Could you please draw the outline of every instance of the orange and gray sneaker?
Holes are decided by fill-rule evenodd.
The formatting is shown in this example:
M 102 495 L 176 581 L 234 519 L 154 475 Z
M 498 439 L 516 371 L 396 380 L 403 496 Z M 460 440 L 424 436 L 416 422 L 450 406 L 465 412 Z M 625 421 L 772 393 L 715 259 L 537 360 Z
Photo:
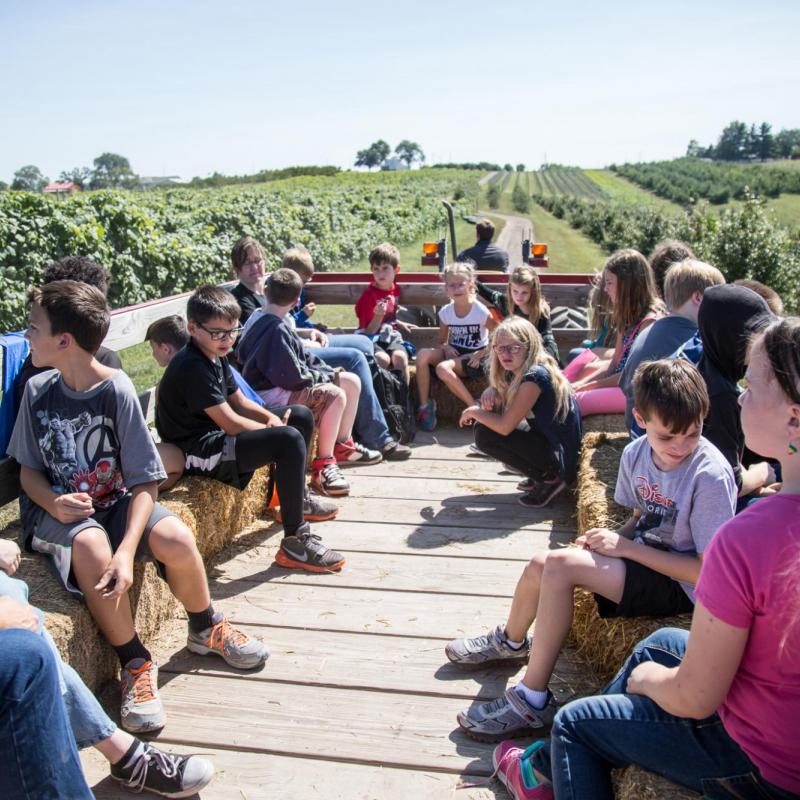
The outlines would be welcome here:
M 341 570 L 345 562 L 344 557 L 339 553 L 326 547 L 322 542 L 320 536 L 311 533 L 309 525 L 304 522 L 293 535 L 284 537 L 275 558 L 276 563 L 280 566 L 291 569 L 300 569 L 311 572 L 324 573 Z
M 122 698 L 120 715 L 122 728 L 131 733 L 151 732 L 164 728 L 165 716 L 157 685 L 158 667 L 154 662 L 140 658 L 129 661 L 121 670 L 120 681 Z
M 325 521 L 333 519 L 337 516 L 339 509 L 337 505 L 315 494 L 311 494 L 306 486 L 303 503 L 303 520 L 310 522 L 316 522 Z M 283 520 L 280 507 L 274 509 L 274 519 L 281 524 Z
M 214 615 L 214 624 L 209 628 L 199 633 L 190 631 L 188 636 L 187 647 L 190 651 L 201 655 L 216 654 L 222 657 L 230 666 L 240 669 L 251 669 L 261 666 L 268 657 L 268 651 L 262 642 L 255 637 L 251 637 L 235 628 L 220 612 Z

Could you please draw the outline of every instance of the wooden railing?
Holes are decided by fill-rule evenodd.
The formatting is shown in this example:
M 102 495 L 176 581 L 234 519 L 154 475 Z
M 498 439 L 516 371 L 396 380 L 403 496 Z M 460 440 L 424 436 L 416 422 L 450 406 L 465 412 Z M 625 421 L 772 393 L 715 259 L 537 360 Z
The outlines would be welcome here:
M 171 314 L 185 315 L 187 301 L 190 292 L 114 310 L 111 317 L 111 326 L 103 345 L 117 351 L 143 343 L 148 326 L 153 322 Z M 310 301 L 320 305 L 353 305 L 372 278 L 371 273 L 318 273 L 306 287 Z M 574 308 L 586 306 L 593 276 L 584 274 L 549 274 L 540 276 L 544 295 L 552 307 L 564 306 Z M 403 305 L 444 305 L 447 301 L 443 284 L 436 273 L 401 273 L 398 277 Z M 9 458 L 0 459 L 0 506 L 17 499 L 19 492 L 18 466 Z M 560 348 L 565 351 L 580 344 L 589 332 L 582 328 L 556 329 L 554 333 Z M 419 328 L 412 331 L 411 341 L 418 347 L 433 346 L 438 340 L 438 328 Z M 147 389 L 139 397 L 145 417 L 150 423 L 153 417 L 154 397 L 153 389 Z M 481 281 L 499 288 L 507 283 L 509 276 L 497 272 L 478 273 Z M 233 287 L 232 282 L 222 286 Z

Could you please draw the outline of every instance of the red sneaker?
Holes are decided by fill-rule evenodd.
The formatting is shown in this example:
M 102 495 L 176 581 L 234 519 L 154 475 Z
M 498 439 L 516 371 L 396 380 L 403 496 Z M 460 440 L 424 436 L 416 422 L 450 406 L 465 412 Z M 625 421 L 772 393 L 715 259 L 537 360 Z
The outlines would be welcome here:
M 551 785 L 543 785 L 538 783 L 535 777 L 530 759 L 534 752 L 544 745 L 544 740 L 538 740 L 526 749 L 521 748 L 512 741 L 504 741 L 494 750 L 493 759 L 496 774 L 515 800 L 554 800 L 554 793 Z

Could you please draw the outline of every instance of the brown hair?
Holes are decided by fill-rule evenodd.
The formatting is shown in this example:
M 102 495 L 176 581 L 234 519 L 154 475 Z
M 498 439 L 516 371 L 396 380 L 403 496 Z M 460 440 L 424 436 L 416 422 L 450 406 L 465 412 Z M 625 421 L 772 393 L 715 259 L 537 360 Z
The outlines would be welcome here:
M 528 266 L 519 266 L 510 274 L 507 290 L 507 302 L 509 311 L 513 311 L 515 305 L 511 291 L 511 285 L 525 286 L 530 289 L 530 308 L 528 319 L 535 327 L 542 318 L 550 318 L 550 308 L 542 293 L 540 280 L 535 269 Z
M 690 258 L 671 266 L 667 272 L 663 288 L 663 294 L 666 304 L 671 312 L 683 306 L 697 291 L 702 295 L 706 289 L 711 286 L 725 284 L 725 279 L 720 270 L 713 266 L 704 262 Z
M 179 315 L 171 315 L 152 322 L 145 333 L 145 341 L 152 341 L 158 344 L 166 344 L 170 345 L 176 349 L 180 349 L 189 341 L 190 337 L 185 320 Z
M 657 310 L 658 301 L 653 282 L 652 270 L 643 255 L 634 249 L 627 248 L 614 252 L 607 261 L 604 268 L 616 276 L 618 280 L 615 302 L 612 311 L 611 320 L 618 334 L 624 334 L 626 330 L 637 324 L 647 313 Z
M 105 267 L 84 256 L 68 256 L 51 263 L 44 270 L 42 285 L 61 280 L 71 280 L 86 283 L 97 287 L 103 294 L 107 295 L 111 280 L 111 275 Z
M 369 254 L 368 259 L 371 267 L 384 262 L 391 264 L 393 268 L 397 269 L 400 264 L 400 254 L 398 249 L 390 243 L 386 242 L 374 248 Z
M 231 252 L 231 259 L 234 272 L 238 274 L 241 270 L 248 259 L 251 252 L 254 252 L 260 259 L 266 263 L 266 254 L 261 244 L 254 238 L 250 236 L 246 236 L 239 239 L 234 245 Z
M 604 341 L 599 344 L 604 347 L 613 331 L 613 321 L 612 317 L 613 307 L 609 296 L 605 290 L 602 273 L 596 273 L 593 278 L 588 300 L 589 312 L 591 324 L 591 333 L 594 338 L 599 336 L 604 324 L 608 325 Z
M 307 249 L 300 247 L 294 247 L 287 250 L 284 254 L 282 259 L 281 268 L 292 270 L 308 280 L 313 276 L 315 270 L 312 258 Z
M 763 298 L 774 315 L 781 316 L 784 314 L 784 305 L 781 297 L 775 290 L 763 283 L 754 279 L 738 279 L 733 282 L 734 285 L 742 286 L 750 289 Z
M 633 406 L 646 422 L 655 415 L 675 434 L 684 433 L 693 425 L 703 422 L 709 411 L 709 399 L 705 381 L 695 366 L 686 360 L 675 358 L 671 358 L 642 363 L 636 370 L 633 380 Z
M 564 421 L 568 415 L 571 407 L 572 388 L 559 368 L 557 363 L 544 348 L 541 336 L 536 328 L 527 320 L 518 316 L 512 316 L 501 322 L 492 334 L 492 342 L 496 341 L 498 334 L 505 334 L 526 347 L 527 354 L 519 370 L 511 376 L 503 366 L 494 350 L 491 350 L 488 367 L 489 381 L 500 397 L 503 408 L 507 407 L 521 384 L 525 374 L 538 365 L 545 367 L 550 374 L 555 397 L 555 419 L 560 422 Z
M 289 306 L 296 302 L 302 290 L 302 284 L 299 274 L 289 269 L 281 268 L 270 274 L 266 282 L 265 291 L 270 303 L 279 306 Z
M 215 318 L 221 318 L 231 323 L 235 323 L 240 319 L 241 309 L 235 297 L 228 291 L 219 287 L 209 284 L 198 287 L 190 296 L 187 302 L 187 318 L 189 322 L 203 324 Z
M 761 333 L 756 335 L 755 341 L 760 340 L 769 361 L 770 368 L 779 386 L 790 402 L 800 404 L 800 317 L 788 317 L 773 322 Z
M 660 297 L 664 297 L 665 279 L 667 272 L 672 265 L 689 258 L 696 259 L 695 254 L 685 242 L 673 239 L 667 239 L 657 244 L 649 256 L 648 261 L 653 272 L 655 287 Z
M 30 303 L 39 305 L 48 317 L 52 336 L 68 332 L 81 349 L 91 354 L 96 354 L 110 327 L 110 313 L 105 296 L 97 287 L 84 282 L 71 280 L 57 280 L 46 284 L 40 288 L 32 288 L 28 294 Z
M 491 240 L 495 233 L 495 227 L 492 221 L 487 218 L 481 218 L 476 224 L 476 233 L 479 240 Z

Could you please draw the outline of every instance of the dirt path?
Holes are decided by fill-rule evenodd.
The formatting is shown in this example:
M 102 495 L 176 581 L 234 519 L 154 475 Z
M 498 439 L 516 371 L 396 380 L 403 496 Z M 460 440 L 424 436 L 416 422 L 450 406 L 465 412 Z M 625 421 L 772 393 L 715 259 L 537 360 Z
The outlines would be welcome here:
M 534 242 L 532 222 L 526 218 L 499 213 L 495 211 L 483 211 L 477 212 L 482 216 L 493 216 L 504 220 L 505 224 L 495 243 L 504 248 L 510 253 L 509 267 L 513 268 L 522 263 L 522 243 L 526 238 Z

